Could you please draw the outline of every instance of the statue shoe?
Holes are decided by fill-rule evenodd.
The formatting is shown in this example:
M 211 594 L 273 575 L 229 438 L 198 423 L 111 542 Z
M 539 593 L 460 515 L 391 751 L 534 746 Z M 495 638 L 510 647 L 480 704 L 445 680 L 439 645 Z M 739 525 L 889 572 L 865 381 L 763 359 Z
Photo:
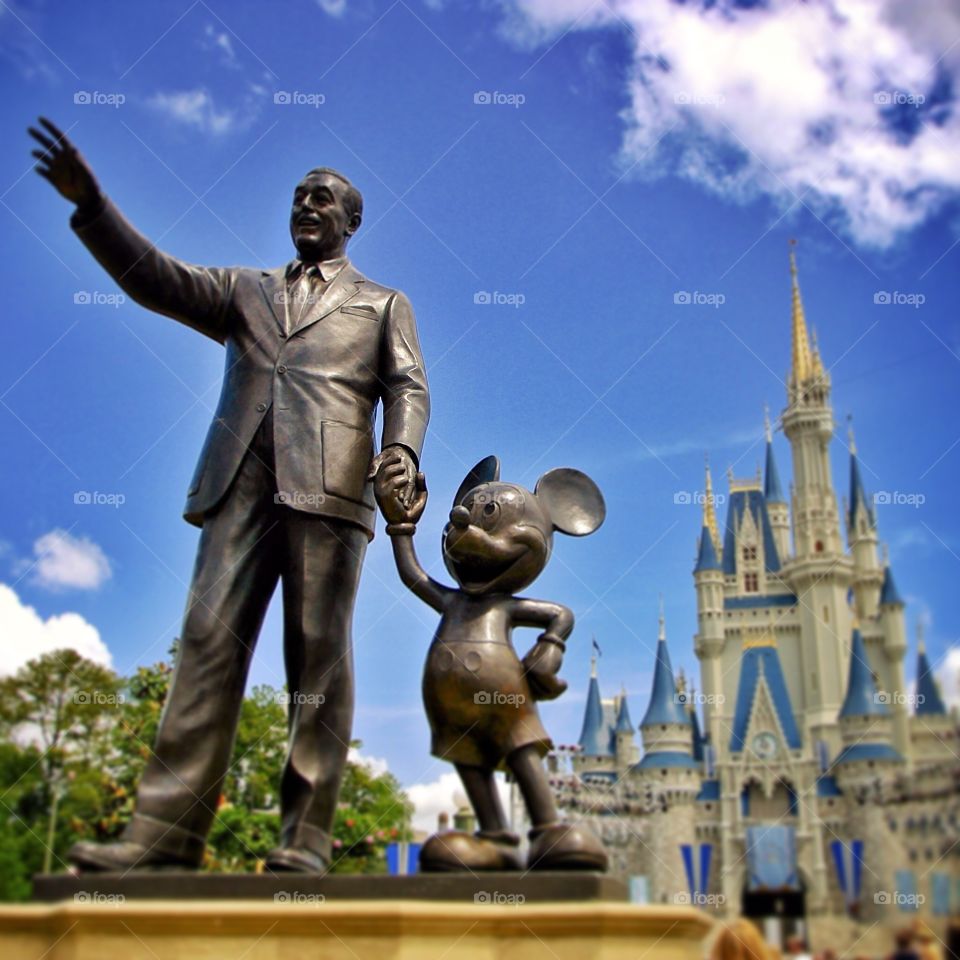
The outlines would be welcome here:
M 518 852 L 519 838 L 506 831 L 480 832 L 475 835 L 459 832 L 448 832 L 434 835 L 425 842 L 420 853 L 419 861 L 421 872 L 495 871 L 512 871 L 522 869 L 522 862 Z
M 124 872 L 132 870 L 161 870 L 165 869 L 196 870 L 198 865 L 196 862 L 180 859 L 131 841 L 120 841 L 104 844 L 100 844 L 88 841 L 81 841 L 74 844 L 66 858 L 82 872 Z
M 608 858 L 600 839 L 585 826 L 574 823 L 558 823 L 532 829 L 528 835 L 531 842 L 527 863 L 528 869 L 544 871 L 549 870 L 573 870 L 605 872 L 608 866 Z
M 273 872 L 287 872 L 322 875 L 329 871 L 329 862 L 319 854 L 305 847 L 283 847 L 271 850 L 267 855 L 265 863 L 266 869 Z

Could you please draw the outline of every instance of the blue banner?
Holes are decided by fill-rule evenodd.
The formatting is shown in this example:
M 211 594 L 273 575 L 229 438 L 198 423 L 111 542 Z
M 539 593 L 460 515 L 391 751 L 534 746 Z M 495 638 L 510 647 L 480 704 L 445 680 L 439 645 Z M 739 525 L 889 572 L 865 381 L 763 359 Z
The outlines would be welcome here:
M 712 844 L 702 842 L 699 846 L 699 874 L 697 874 L 694 859 L 694 846 L 689 844 L 681 844 L 680 849 L 687 881 L 691 902 L 698 903 L 709 892 L 709 874 L 712 855 Z
M 839 886 L 848 909 L 860 901 L 863 866 L 863 841 L 854 839 L 848 844 L 836 839 L 830 843 L 830 848 L 833 858 Z
M 751 892 L 760 891 L 800 891 L 800 886 L 796 866 L 795 829 L 791 826 L 763 825 L 746 828 L 746 853 L 748 876 L 748 888 Z

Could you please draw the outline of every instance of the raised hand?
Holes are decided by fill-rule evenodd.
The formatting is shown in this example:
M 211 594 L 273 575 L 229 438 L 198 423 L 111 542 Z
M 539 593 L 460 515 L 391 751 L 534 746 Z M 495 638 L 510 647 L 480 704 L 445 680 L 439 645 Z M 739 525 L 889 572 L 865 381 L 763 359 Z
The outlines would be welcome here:
M 93 210 L 101 201 L 102 196 L 98 183 L 86 161 L 65 134 L 48 119 L 41 117 L 39 121 L 46 133 L 30 126 L 28 133 L 45 149 L 32 151 L 32 155 L 39 161 L 35 168 L 37 172 L 51 183 L 60 194 L 77 205 L 78 209 Z

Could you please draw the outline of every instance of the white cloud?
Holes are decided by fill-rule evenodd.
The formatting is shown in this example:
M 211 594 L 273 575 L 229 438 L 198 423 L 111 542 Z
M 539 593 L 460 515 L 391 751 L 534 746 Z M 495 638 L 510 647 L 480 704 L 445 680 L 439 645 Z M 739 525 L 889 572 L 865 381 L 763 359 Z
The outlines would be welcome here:
M 219 51 L 223 63 L 228 66 L 236 66 L 236 56 L 230 35 L 224 31 L 219 31 L 211 24 L 207 24 L 204 31 L 203 49 Z
M 56 529 L 37 539 L 33 546 L 35 558 L 31 565 L 34 577 L 41 586 L 52 588 L 96 589 L 112 575 L 109 561 L 99 546 L 88 538 L 77 538 L 60 529 Z
M 345 0 L 317 0 L 318 6 L 327 14 L 334 17 L 340 17 L 345 13 L 347 4 Z
M 353 747 L 350 747 L 348 751 L 348 762 L 355 763 L 364 766 L 375 776 L 380 776 L 389 772 L 388 762 L 384 758 L 372 757 L 363 755 Z
M 503 0 L 508 17 L 505 29 L 514 40 L 532 45 L 551 42 L 565 30 L 624 29 L 632 50 L 622 151 L 624 165 L 645 176 L 675 173 L 726 197 L 742 201 L 764 193 L 786 208 L 799 197 L 821 216 L 838 223 L 861 244 L 885 246 L 926 219 L 960 189 L 960 117 L 944 96 L 960 72 L 960 47 L 951 46 L 960 32 L 960 11 L 953 0 L 929 0 L 919 6 L 903 0 L 828 0 L 807 4 L 778 0 L 746 9 L 726 0 L 712 4 L 643 0 Z
M 0 676 L 12 674 L 27 662 L 53 650 L 70 648 L 87 658 L 108 667 L 112 666 L 112 658 L 97 629 L 77 613 L 69 612 L 52 616 L 45 620 L 31 607 L 24 604 L 13 589 L 5 584 L 0 584 L 0 635 L 5 639 L 0 648 Z
M 434 833 L 437 829 L 438 817 L 441 812 L 446 812 L 451 818 L 451 827 L 454 813 L 468 801 L 459 777 L 454 771 L 442 774 L 437 780 L 429 783 L 416 784 L 405 789 L 415 808 L 413 819 L 413 829 Z M 501 776 L 497 775 L 497 783 L 504 809 L 509 812 L 509 788 Z
M 226 109 L 218 109 L 207 90 L 199 89 L 176 92 L 159 92 L 147 101 L 150 106 L 174 120 L 207 133 L 224 134 L 232 130 L 236 122 L 236 112 Z
M 955 646 L 948 650 L 936 672 L 936 676 L 944 702 L 948 710 L 960 707 L 960 646 Z

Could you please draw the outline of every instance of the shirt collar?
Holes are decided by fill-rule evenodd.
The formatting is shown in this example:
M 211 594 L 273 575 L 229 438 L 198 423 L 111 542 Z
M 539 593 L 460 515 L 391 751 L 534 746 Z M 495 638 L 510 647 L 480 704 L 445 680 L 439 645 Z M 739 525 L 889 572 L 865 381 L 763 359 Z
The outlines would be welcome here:
M 286 268 L 286 279 L 294 279 L 299 277 L 305 266 L 316 266 L 322 279 L 326 282 L 334 279 L 348 262 L 346 255 L 332 259 L 315 263 L 306 263 L 298 258 L 291 261 Z

